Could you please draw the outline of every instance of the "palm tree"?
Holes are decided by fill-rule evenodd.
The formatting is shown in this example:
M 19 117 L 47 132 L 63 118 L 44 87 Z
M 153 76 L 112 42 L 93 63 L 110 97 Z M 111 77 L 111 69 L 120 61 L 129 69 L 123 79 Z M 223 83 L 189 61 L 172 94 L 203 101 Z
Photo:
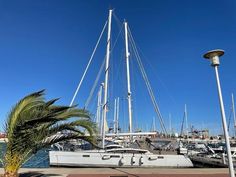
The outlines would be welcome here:
M 3 175 L 6 177 L 14 177 L 18 176 L 18 171 L 21 166 L 25 162 L 34 154 L 39 150 L 58 142 L 70 139 L 81 139 L 89 142 L 94 144 L 96 139 L 94 136 L 96 132 L 96 127 L 94 123 L 90 120 L 90 115 L 88 111 L 82 109 L 78 109 L 74 107 L 62 106 L 58 106 L 53 104 L 59 99 L 54 99 L 46 102 L 43 96 L 44 94 L 44 90 L 36 92 L 29 95 L 20 100 L 12 109 L 8 115 L 5 129 L 7 136 L 8 140 L 6 150 L 3 161 L 4 165 L 5 174 Z M 68 133 L 58 133 L 60 132 L 70 132 Z M 69 121 L 65 121 L 69 119 Z

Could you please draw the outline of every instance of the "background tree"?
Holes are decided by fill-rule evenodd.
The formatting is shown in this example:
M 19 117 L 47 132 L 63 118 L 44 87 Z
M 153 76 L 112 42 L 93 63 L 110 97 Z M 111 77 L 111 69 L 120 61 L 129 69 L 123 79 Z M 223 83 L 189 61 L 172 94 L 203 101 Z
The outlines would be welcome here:
M 82 109 L 78 109 L 74 107 L 63 106 L 53 105 L 59 99 L 54 99 L 46 102 L 43 96 L 44 94 L 44 90 L 37 92 L 33 93 L 27 96 L 22 99 L 13 107 L 8 116 L 5 128 L 8 140 L 4 157 L 3 161 L 5 173 L 4 176 L 9 177 L 18 176 L 18 171 L 22 164 L 30 158 L 34 154 L 39 150 L 61 141 L 72 139 L 81 139 L 89 142 L 94 144 L 96 138 L 94 137 L 96 128 L 94 123 L 90 120 L 90 116 L 88 111 Z

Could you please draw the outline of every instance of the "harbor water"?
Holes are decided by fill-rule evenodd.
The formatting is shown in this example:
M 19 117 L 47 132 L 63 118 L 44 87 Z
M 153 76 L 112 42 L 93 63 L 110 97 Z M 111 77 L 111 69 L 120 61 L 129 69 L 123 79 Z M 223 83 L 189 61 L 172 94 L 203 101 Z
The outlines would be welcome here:
M 49 153 L 47 149 L 43 149 L 43 150 L 38 151 L 35 155 L 30 158 L 23 166 L 25 168 L 48 168 L 49 166 Z M 2 159 L 4 152 L 4 151 L 6 144 L 2 143 L 0 143 L 1 158 L 0 156 L 1 160 Z M 3 165 L 4 164 L 0 163 L 0 167 L 3 167 Z

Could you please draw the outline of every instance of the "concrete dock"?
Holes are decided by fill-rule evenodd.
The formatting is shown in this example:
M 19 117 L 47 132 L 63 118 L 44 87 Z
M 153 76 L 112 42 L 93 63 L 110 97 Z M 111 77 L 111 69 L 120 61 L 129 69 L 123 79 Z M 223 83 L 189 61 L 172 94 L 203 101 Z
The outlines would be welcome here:
M 188 168 L 184 169 L 168 168 L 22 168 L 20 171 L 21 175 L 19 176 L 24 177 L 92 177 L 90 176 L 97 177 L 228 177 L 228 168 Z M 0 168 L 0 174 L 3 174 L 3 170 L 4 169 Z

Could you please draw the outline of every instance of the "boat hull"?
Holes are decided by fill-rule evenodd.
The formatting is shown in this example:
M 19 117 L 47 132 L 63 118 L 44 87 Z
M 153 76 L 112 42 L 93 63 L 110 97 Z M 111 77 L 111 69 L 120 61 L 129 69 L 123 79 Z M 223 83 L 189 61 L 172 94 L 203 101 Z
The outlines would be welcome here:
M 80 151 L 76 152 L 64 151 L 49 151 L 50 166 L 66 166 L 89 167 L 177 167 L 175 168 L 182 167 L 193 167 L 191 160 L 187 157 L 183 155 L 167 155 L 147 154 L 117 153 L 95 152 L 88 152 Z

